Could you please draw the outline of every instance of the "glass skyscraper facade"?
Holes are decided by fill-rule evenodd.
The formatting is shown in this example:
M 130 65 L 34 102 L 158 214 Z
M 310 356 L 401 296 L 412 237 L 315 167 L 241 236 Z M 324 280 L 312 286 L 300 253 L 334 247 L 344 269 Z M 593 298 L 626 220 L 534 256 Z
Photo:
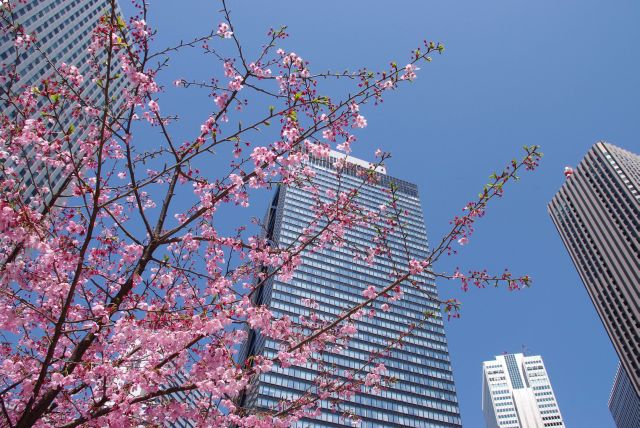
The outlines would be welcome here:
M 341 404 L 341 410 L 354 413 L 364 427 L 461 427 L 461 421 L 440 307 L 436 302 L 437 292 L 433 277 L 425 273 L 419 276 L 424 292 L 411 287 L 403 287 L 404 298 L 391 304 L 390 312 L 379 311 L 374 318 L 363 317 L 357 321 L 358 331 L 347 350 L 339 354 L 327 353 L 322 356 L 324 361 L 344 370 L 358 370 L 368 359 L 370 354 L 384 348 L 389 339 L 394 339 L 412 323 L 419 323 L 424 317 L 425 310 L 432 311 L 435 315 L 414 331 L 401 348 L 380 359 L 397 382 L 376 393 L 361 393 Z M 319 305 L 317 312 L 328 319 L 365 300 L 362 293 L 367 286 L 373 285 L 380 289 L 389 283 L 393 267 L 390 258 L 377 259 L 373 266 L 353 260 L 353 246 L 364 248 L 374 239 L 373 231 L 366 228 L 355 228 L 347 234 L 347 245 L 329 250 L 302 253 L 303 263 L 289 282 L 272 279 L 258 292 L 256 303 L 268 305 L 277 316 L 288 315 L 294 319 L 301 315 L 308 315 L 309 309 L 301 304 L 303 299 L 314 299 Z M 406 225 L 406 247 L 398 233 L 388 238 L 397 268 L 407 270 L 407 249 L 410 258 L 423 259 L 429 254 L 427 239 L 417 185 L 388 176 L 381 168 L 377 173 L 379 180 L 378 184 L 366 184 L 358 192 L 357 201 L 371 210 L 390 200 L 387 191 L 393 182 L 397 188 L 399 210 L 406 210 L 402 220 Z M 272 409 L 283 397 L 294 398 L 312 389 L 317 373 L 311 365 L 277 368 L 254 379 L 245 394 L 242 405 L 256 409 Z M 311 220 L 312 195 L 300 187 L 290 185 L 278 188 L 266 218 L 269 236 L 275 244 L 285 247 L 293 243 Z M 338 184 L 333 164 L 341 154 L 333 152 L 328 159 L 311 159 L 309 165 L 316 173 L 315 181 L 322 195 L 328 190 L 347 191 L 361 185 L 362 181 L 355 173 L 367 163 L 350 157 L 348 169 Z M 252 331 L 242 356 L 261 354 L 273 358 L 280 349 L 277 343 Z M 315 418 L 301 421 L 299 427 L 337 427 L 349 424 L 337 412 L 331 411 L 329 403 L 323 402 L 321 414 Z
M 623 366 L 619 366 L 617 371 L 609 401 L 609 408 L 617 427 L 618 428 L 637 428 L 640 423 L 640 398 L 634 389 L 628 376 L 622 367 Z
M 8 34 L 0 34 L 0 61 L 5 71 L 14 65 L 19 79 L 9 86 L 8 82 L 0 83 L 0 104 L 3 114 L 11 118 L 16 113 L 14 107 L 6 102 L 5 94 L 9 91 L 19 93 L 29 87 L 38 86 L 42 79 L 54 75 L 52 64 L 58 67 L 63 63 L 76 66 L 85 78 L 82 95 L 84 99 L 99 106 L 102 101 L 102 89 L 90 80 L 90 55 L 88 51 L 91 40 L 92 31 L 101 15 L 111 10 L 111 2 L 107 0 L 30 0 L 26 2 L 12 0 L 12 19 L 24 26 L 26 34 L 35 35 L 35 41 L 30 49 L 18 54 L 12 37 Z M 21 155 L 30 161 L 26 167 L 19 166 L 16 171 L 27 188 L 23 195 L 25 200 L 34 195 L 37 190 L 47 186 L 53 194 L 63 186 L 67 177 L 61 167 L 55 168 L 49 167 L 39 160 L 37 154 L 32 151 L 27 151 Z M 61 112 L 62 122 L 61 127 L 67 130 L 72 123 L 76 129 L 72 143 L 72 151 L 77 150 L 77 141 L 82 139 L 85 127 L 71 116 L 71 110 Z M 110 96 L 119 102 L 123 98 L 118 94 L 126 85 L 126 78 L 120 78 L 113 81 Z M 116 57 L 111 64 L 115 74 L 120 67 Z M 106 52 L 99 52 L 98 62 L 106 60 Z M 7 167 L 14 166 L 10 159 L 0 159 Z M 1 168 L 0 179 L 4 179 L 5 169 Z M 9 12 L 6 8 L 2 13 L 8 17 Z M 44 96 L 39 101 L 44 104 Z

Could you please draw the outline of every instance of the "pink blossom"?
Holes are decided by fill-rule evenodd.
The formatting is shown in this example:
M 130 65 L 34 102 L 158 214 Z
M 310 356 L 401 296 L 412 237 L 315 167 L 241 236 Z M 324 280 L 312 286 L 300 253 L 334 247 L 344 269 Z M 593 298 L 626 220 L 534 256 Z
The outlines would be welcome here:
M 214 101 L 219 108 L 222 109 L 226 107 L 227 99 L 228 101 L 228 94 L 224 93 L 220 95 L 214 97 Z
M 573 175 L 574 171 L 572 167 L 566 166 L 564 169 L 564 174 L 566 178 L 569 178 Z
M 271 150 L 266 147 L 262 146 L 257 146 L 259 147 L 255 147 L 251 155 L 255 165 L 257 166 L 261 165 L 265 163 L 270 164 L 276 160 L 276 154 Z
M 159 111 L 159 106 L 157 102 L 153 100 L 151 100 L 148 102 L 148 106 L 151 111 L 155 113 L 158 113 Z
M 336 147 L 337 150 L 342 151 L 348 154 L 352 152 L 349 142 L 343 142 L 345 143 L 338 144 Z
M 142 255 L 143 247 L 137 244 L 131 244 L 123 247 L 122 254 L 122 258 L 125 263 L 132 263 L 136 261 Z
M 302 304 L 307 307 L 310 308 L 315 309 L 319 308 L 319 304 L 314 300 L 310 299 L 302 299 Z
M 286 368 L 291 366 L 291 364 L 292 354 L 284 351 L 280 351 L 278 354 L 278 359 L 280 362 L 281 367 Z
M 97 117 L 99 114 L 100 113 L 98 109 L 88 106 L 87 105 L 84 109 L 85 113 L 89 116 L 92 117 Z
M 231 38 L 233 34 L 233 33 L 234 32 L 230 31 L 230 27 L 227 23 L 223 22 L 218 25 L 218 28 L 217 33 L 220 37 L 225 38 Z
M 14 45 L 17 47 L 28 47 L 31 43 L 33 41 L 33 37 L 31 35 L 27 34 L 24 34 L 17 36 L 15 40 L 14 41 Z
M 411 81 L 417 78 L 416 71 L 420 69 L 413 64 L 408 64 L 404 67 L 405 73 L 399 78 L 403 80 L 407 80 Z
M 422 273 L 424 270 L 424 264 L 422 261 L 414 260 L 410 260 L 409 263 L 409 271 L 412 275 L 416 275 Z
M 369 299 L 373 299 L 377 297 L 377 292 L 375 287 L 373 286 L 369 286 L 362 292 L 363 296 Z
M 240 176 L 236 174 L 230 174 L 229 178 L 230 180 L 236 188 L 242 187 L 244 185 L 244 181 L 241 176 Z
M 152 31 L 140 14 L 127 22 L 105 13 L 96 19 L 89 43 L 88 64 L 57 64 L 56 72 L 43 76 L 37 87 L 19 87 L 9 59 L 0 82 L 15 89 L 2 95 L 17 111 L 0 124 L 0 161 L 3 165 L 0 198 L 0 254 L 4 255 L 0 280 L 0 329 L 8 331 L 13 339 L 3 345 L 0 375 L 6 385 L 18 385 L 3 396 L 6 420 L 44 426 L 88 424 L 94 426 L 170 425 L 183 418 L 198 426 L 237 426 L 243 428 L 285 428 L 320 415 L 326 402 L 338 409 L 361 392 L 376 394 L 387 383 L 386 368 L 378 363 L 393 351 L 363 353 L 369 364 L 346 370 L 326 364 L 317 374 L 311 392 L 273 403 L 274 414 L 247 412 L 237 404 L 259 375 L 290 366 L 313 366 L 320 355 L 350 353 L 361 323 L 389 317 L 406 289 L 420 293 L 421 277 L 409 277 L 402 287 L 392 281 L 404 278 L 402 264 L 394 271 L 385 262 L 407 214 L 390 189 L 384 193 L 390 199 L 371 205 L 359 190 L 380 177 L 348 168 L 347 155 L 356 140 L 350 131 L 368 125 L 360 110 L 363 102 L 381 103 L 384 90 L 404 86 L 415 77 L 415 66 L 372 73 L 356 73 L 344 81 L 347 91 L 328 89 L 299 54 L 275 49 L 286 32 L 272 29 L 262 49 L 248 45 L 242 57 L 235 42 L 216 47 L 209 36 L 195 42 L 217 65 L 211 75 L 193 82 L 177 79 L 175 86 L 194 86 L 210 95 L 214 104 L 179 123 L 185 112 L 159 117 L 158 74 L 167 71 L 161 62 L 174 52 L 167 49 L 160 62 L 143 60 L 159 48 L 150 49 Z M 292 297 L 305 307 L 296 317 L 260 301 L 275 277 L 286 282 L 301 274 L 309 255 L 336 251 L 351 253 L 355 264 L 390 274 L 385 283 L 361 285 L 362 297 L 336 312 L 326 313 L 308 294 Z M 278 189 L 286 199 L 290 191 L 306 193 L 311 203 L 298 206 L 306 221 L 293 220 L 300 233 L 284 235 L 286 246 L 263 233 L 268 224 L 257 218 L 250 229 L 241 222 L 247 216 L 236 211 Z M 46 186 L 27 189 L 24 172 L 30 169 L 57 171 L 68 180 L 68 190 L 51 205 L 54 191 Z M 463 276 L 457 268 L 452 278 L 481 287 L 501 281 L 511 290 L 531 283 L 529 277 L 515 278 L 508 270 L 495 277 L 480 269 Z M 464 216 L 455 217 L 449 233 L 458 238 L 471 236 L 473 221 L 484 213 L 484 200 L 467 204 Z M 273 352 L 246 358 L 240 353 L 250 336 L 274 344 Z M 4 35 L 24 48 L 34 42 L 19 23 L 7 22 Z M 430 264 L 420 258 L 407 263 L 411 275 L 424 274 Z M 234 37 L 230 21 L 213 28 L 214 39 Z M 123 76 L 107 80 L 104 58 L 111 58 Z M 113 83 L 115 99 L 89 96 L 102 91 L 106 82 Z M 522 165 L 533 169 L 539 159 L 533 150 Z M 351 237 L 361 232 L 372 238 L 352 246 Z M 460 306 L 453 299 L 442 303 L 449 314 Z M 314 164 L 321 164 L 330 180 L 318 176 Z M 343 157 L 330 156 L 335 146 L 343 150 Z M 66 113 L 80 129 L 74 130 L 65 120 Z M 30 421 L 32 409 L 45 411 Z M 187 389 L 170 395 L 167 387 Z M 388 154 L 376 149 L 378 159 L 386 159 Z M 238 220 L 223 227 L 220 220 Z
M 70 65 L 65 64 L 67 63 L 62 63 L 58 69 L 61 74 L 76 87 L 80 86 L 84 80 L 83 76 L 80 74 L 79 70 L 76 66 Z
M 132 22 L 132 26 L 133 26 L 136 33 L 136 36 L 141 37 L 146 37 L 149 35 L 146 22 L 145 20 L 133 20 Z
M 235 69 L 233 63 L 233 61 L 226 61 L 223 63 L 224 73 L 225 77 L 230 77 L 228 78 L 234 77 L 238 74 Z
M 173 281 L 173 276 L 169 274 L 164 274 L 160 276 L 160 283 L 164 286 L 169 286 Z
M 452 276 L 453 279 L 464 279 L 468 278 L 458 270 L 456 270 Z
M 354 121 L 353 126 L 353 127 L 358 128 L 363 128 L 367 126 L 367 121 L 364 116 L 360 115 L 357 115 Z
M 324 138 L 331 141 L 335 141 L 335 133 L 332 129 L 328 128 L 330 129 L 326 129 L 322 132 L 323 138 Z
M 254 75 L 260 79 L 266 78 L 271 76 L 271 72 L 272 73 L 270 69 L 265 69 L 261 68 L 258 64 L 254 63 L 250 63 L 248 67 Z
M 385 80 L 385 81 L 378 83 L 378 88 L 381 90 L 388 90 L 393 89 L 395 85 L 393 81 L 390 79 Z
M 310 154 L 311 154 L 315 157 L 320 159 L 329 157 L 330 151 L 330 147 L 326 144 L 316 143 L 312 143 L 305 139 L 305 145 Z
M 351 323 L 346 323 L 348 324 L 343 325 L 340 330 L 340 336 L 351 336 L 356 334 L 358 330 L 357 329 L 355 325 Z
M 237 75 L 228 83 L 228 88 L 233 91 L 239 91 L 243 88 L 242 84 L 243 80 L 242 76 Z
M 458 241 L 457 241 L 459 245 L 463 246 L 467 244 L 468 244 L 469 240 L 466 236 L 464 236 L 460 238 L 459 237 Z
M 74 234 L 80 234 L 80 235 L 84 234 L 85 230 L 83 226 L 71 220 L 68 224 L 66 228 L 69 233 Z

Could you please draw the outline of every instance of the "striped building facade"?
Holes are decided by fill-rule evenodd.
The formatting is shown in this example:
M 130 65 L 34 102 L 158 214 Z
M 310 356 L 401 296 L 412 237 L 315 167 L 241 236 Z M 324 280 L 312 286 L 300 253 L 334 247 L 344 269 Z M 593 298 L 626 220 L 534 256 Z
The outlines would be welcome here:
M 609 401 L 609 408 L 617 427 L 618 428 L 637 428 L 640 424 L 640 396 L 635 391 L 626 373 L 623 368 L 619 366 L 614 382 Z
M 575 171 L 567 180 L 548 205 L 548 211 L 570 255 L 619 356 L 621 364 L 636 392 L 640 394 L 640 156 L 608 143 L 598 142 L 588 152 Z
M 325 352 L 322 357 L 324 362 L 345 372 L 358 370 L 366 364 L 370 355 L 383 349 L 390 339 L 394 339 L 412 323 L 419 323 L 427 310 L 435 314 L 407 339 L 402 347 L 381 360 L 397 381 L 377 393 L 363 392 L 341 403 L 337 412 L 329 401 L 321 401 L 321 412 L 316 418 L 302 420 L 298 426 L 317 428 L 350 426 L 351 422 L 340 417 L 341 412 L 349 412 L 356 416 L 362 428 L 393 427 L 454 428 L 462 425 L 442 317 L 436 300 L 437 292 L 432 275 L 425 273 L 419 276 L 424 292 L 404 286 L 404 298 L 391 303 L 389 312 L 379 310 L 374 318 L 363 317 L 357 321 L 358 331 L 347 349 L 341 353 Z M 302 304 L 302 299 L 314 299 L 318 304 L 317 313 L 328 319 L 363 301 L 363 290 L 370 284 L 379 289 L 388 284 L 394 267 L 390 259 L 383 257 L 372 266 L 353 260 L 353 247 L 365 248 L 374 237 L 372 229 L 359 227 L 349 231 L 344 247 L 314 252 L 304 250 L 302 264 L 290 281 L 273 280 L 259 290 L 256 303 L 268 305 L 277 316 L 289 315 L 295 321 L 302 315 L 309 316 L 309 309 Z M 387 190 L 392 182 L 398 189 L 400 210 L 406 210 L 406 246 L 399 234 L 388 237 L 397 268 L 407 270 L 407 250 L 412 258 L 421 259 L 428 255 L 427 239 L 417 185 L 388 176 L 383 169 L 378 172 L 378 184 L 366 184 L 358 193 L 357 202 L 372 210 L 389 201 Z M 282 398 L 294 399 L 307 392 L 313 393 L 318 373 L 312 363 L 303 366 L 279 367 L 254 379 L 243 400 L 243 406 L 256 411 L 273 411 Z M 266 218 L 269 239 L 284 248 L 293 243 L 311 220 L 312 195 L 301 187 L 291 185 L 279 188 Z M 333 163 L 343 155 L 333 152 L 330 159 L 312 159 L 308 165 L 316 172 L 315 183 L 319 185 L 319 194 L 324 195 L 327 190 L 348 191 L 359 186 L 363 180 L 350 173 L 344 174 L 339 185 Z M 274 357 L 280 349 L 279 344 L 252 331 L 242 354 Z M 352 174 L 367 163 L 358 159 L 348 158 Z
M 0 34 L 0 61 L 3 74 L 8 73 L 15 65 L 15 71 L 19 76 L 18 81 L 0 83 L 0 105 L 3 114 L 11 119 L 16 113 L 14 106 L 7 104 L 6 97 L 7 92 L 18 94 L 28 88 L 39 85 L 41 80 L 54 74 L 53 66 L 58 67 L 63 63 L 76 66 L 85 78 L 81 90 L 83 99 L 100 107 L 103 97 L 102 89 L 88 78 L 90 74 L 90 55 L 88 51 L 91 41 L 92 31 L 100 17 L 111 10 L 111 0 L 30 0 L 26 2 L 11 0 L 12 8 L 2 10 L 2 25 L 6 26 L 9 20 L 21 24 L 25 29 L 25 34 L 35 35 L 35 40 L 27 52 L 17 50 L 12 35 L 5 33 Z M 37 154 L 32 150 L 23 152 L 22 157 L 29 160 L 27 167 L 18 167 L 16 172 L 26 188 L 22 198 L 26 201 L 45 187 L 51 190 L 49 196 L 56 193 L 64 186 L 67 179 L 62 167 L 50 167 L 38 160 Z M 74 153 L 78 148 L 78 142 L 85 134 L 86 127 L 71 116 L 71 111 L 67 110 L 60 113 L 62 119 L 61 128 L 68 129 L 72 124 L 76 129 L 72 137 L 70 150 Z M 109 96 L 117 101 L 121 99 L 121 92 L 126 85 L 126 78 L 121 78 L 113 81 Z M 5 168 L 15 166 L 10 159 L 0 159 L 0 180 L 5 179 Z M 120 67 L 117 58 L 112 61 L 112 69 L 115 74 Z M 98 61 L 106 59 L 106 52 L 99 52 Z M 117 13 L 121 14 L 115 1 Z M 41 97 L 40 103 L 45 103 Z

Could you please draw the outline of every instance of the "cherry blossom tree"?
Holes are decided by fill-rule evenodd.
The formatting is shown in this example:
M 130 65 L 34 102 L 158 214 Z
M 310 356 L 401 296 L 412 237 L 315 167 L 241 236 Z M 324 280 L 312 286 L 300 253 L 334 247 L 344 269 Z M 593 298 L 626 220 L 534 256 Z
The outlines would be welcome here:
M 366 141 L 364 108 L 374 108 L 388 95 L 417 79 L 418 70 L 444 51 L 442 44 L 424 40 L 401 66 L 392 62 L 385 71 L 315 72 L 303 57 L 278 47 L 287 36 L 286 28 L 270 29 L 256 55 L 249 58 L 233 25 L 229 9 L 223 0 L 220 21 L 208 34 L 161 49 L 155 46 L 156 30 L 147 22 L 148 4 L 137 1 L 138 14 L 125 22 L 114 2 L 94 26 L 90 50 L 92 60 L 89 74 L 81 75 L 76 64 L 59 64 L 38 48 L 38 34 L 29 34 L 14 18 L 14 0 L 4 0 L 0 10 L 1 31 L 13 40 L 18 54 L 41 55 L 49 63 L 51 74 L 31 87 L 17 87 L 18 69 L 11 61 L 2 70 L 2 103 L 14 109 L 0 114 L 0 154 L 2 174 L 0 201 L 0 328 L 2 335 L 0 374 L 0 418 L 3 426 L 130 426 L 142 423 L 159 424 L 185 417 L 200 426 L 283 427 L 317 413 L 320 400 L 344 401 L 363 390 L 382 388 L 390 381 L 380 360 L 420 326 L 414 323 L 359 369 L 349 373 L 321 372 L 312 390 L 269 411 L 243 408 L 239 398 L 253 378 L 278 366 L 303 365 L 317 360 L 320 352 L 347 349 L 361 316 L 377 316 L 373 302 L 400 300 L 405 287 L 421 288 L 415 277 L 471 238 L 477 219 L 483 216 L 487 207 L 522 170 L 534 170 L 541 156 L 538 147 L 525 147 L 525 155 L 491 177 L 476 201 L 469 202 L 425 260 L 404 260 L 384 288 L 363 285 L 362 302 L 329 319 L 318 314 L 315 301 L 303 301 L 312 314 L 305 318 L 276 317 L 266 306 L 255 305 L 254 292 L 272 278 L 289 279 L 301 263 L 303 253 L 344 245 L 347 231 L 368 227 L 380 237 L 368 246 L 354 247 L 354 259 L 372 265 L 390 253 L 383 237 L 400 232 L 403 217 L 394 187 L 388 190 L 388 202 L 374 211 L 357 203 L 358 189 L 320 195 L 308 160 L 328 158 L 330 149 L 340 150 L 346 157 L 335 162 L 336 180 L 341 180 L 357 133 Z M 245 210 L 258 192 L 270 192 L 278 185 L 299 186 L 314 195 L 313 218 L 293 245 L 283 248 L 269 243 L 260 221 L 235 225 L 235 232 L 224 234 L 215 218 L 219 209 Z M 188 76 L 171 76 L 181 90 L 206 91 L 212 99 L 211 109 L 187 142 L 175 140 L 179 106 L 164 104 L 158 75 L 170 76 L 169 59 L 183 49 L 196 49 L 220 65 L 209 82 L 190 80 Z M 463 287 L 505 284 L 511 290 L 530 284 L 529 278 L 505 272 L 494 276 L 480 269 L 435 276 L 461 281 Z M 42 168 L 63 168 L 64 185 L 59 189 L 41 187 L 27 195 L 24 173 L 35 161 L 23 153 L 35 153 Z M 281 352 L 273 359 L 255 355 L 243 361 L 237 354 L 250 328 L 281 343 Z M 392 156 L 374 148 L 376 163 L 358 172 L 362 187 L 377 182 L 376 169 Z M 329 79 L 345 86 L 341 96 L 327 96 L 322 87 Z M 458 301 L 439 302 L 450 316 L 458 316 Z M 208 161 L 228 158 L 227 169 L 208 170 Z M 154 130 L 156 139 L 138 138 L 146 127 Z M 91 86 L 99 87 L 99 98 L 87 96 Z M 119 81 L 125 83 L 117 98 L 113 89 Z M 261 108 L 262 116 L 246 111 Z M 176 398 L 179 391 L 189 399 Z

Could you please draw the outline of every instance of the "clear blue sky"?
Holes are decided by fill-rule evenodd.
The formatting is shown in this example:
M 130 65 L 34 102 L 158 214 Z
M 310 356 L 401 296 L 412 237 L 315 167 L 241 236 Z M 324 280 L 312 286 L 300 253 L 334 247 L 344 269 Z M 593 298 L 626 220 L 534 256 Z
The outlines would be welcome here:
M 443 41 L 447 53 L 424 66 L 412 88 L 389 95 L 381 107 L 362 109 L 370 124 L 361 134 L 355 154 L 368 159 L 377 146 L 393 152 L 388 173 L 419 184 L 428 231 L 433 242 L 446 231 L 451 217 L 480 190 L 490 173 L 521 153 L 521 145 L 541 144 L 545 155 L 540 169 L 509 189 L 480 222 L 476 234 L 458 257 L 446 259 L 436 268 L 485 267 L 500 272 L 504 267 L 534 276 L 534 287 L 518 293 L 492 289 L 460 293 L 453 284 L 441 284 L 442 295 L 463 298 L 463 318 L 449 323 L 447 328 L 464 427 L 484 427 L 481 410 L 481 362 L 501 353 L 526 351 L 544 357 L 567 427 L 614 427 L 606 405 L 618 359 L 584 288 L 546 212 L 546 204 L 563 182 L 563 166 L 576 164 L 595 141 L 602 139 L 640 153 L 640 49 L 640 5 L 634 1 L 553 0 L 417 1 L 230 1 L 238 33 L 248 47 L 262 41 L 267 28 L 287 24 L 291 35 L 284 45 L 310 61 L 314 70 L 368 67 L 378 70 L 393 60 L 403 63 L 424 38 Z M 151 25 L 163 31 L 162 43 L 196 35 L 219 22 L 217 1 L 152 2 Z M 197 125 L 211 109 L 211 101 L 180 94 L 171 89 L 165 98 L 177 103 L 185 121 L 183 138 L 194 136 L 187 124 Z M 176 59 L 162 81 L 193 75 L 206 76 L 212 64 L 189 52 Z M 265 206 L 254 202 L 249 214 L 261 216 Z M 126 13 L 130 11 L 127 1 L 121 1 Z

